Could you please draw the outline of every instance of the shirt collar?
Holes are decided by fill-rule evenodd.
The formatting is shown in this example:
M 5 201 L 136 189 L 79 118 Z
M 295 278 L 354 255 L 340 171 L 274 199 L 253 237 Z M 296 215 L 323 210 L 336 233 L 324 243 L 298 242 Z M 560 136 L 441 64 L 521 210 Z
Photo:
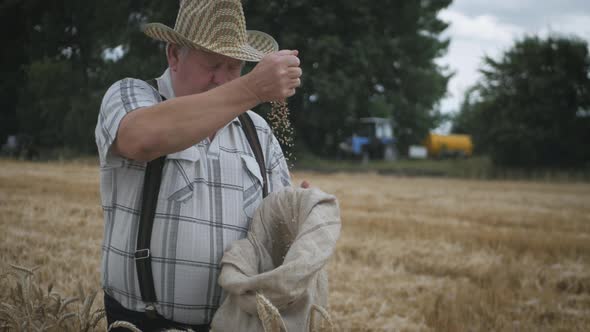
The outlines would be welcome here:
M 159 93 L 167 99 L 171 99 L 175 97 L 174 91 L 172 86 L 170 74 L 170 70 L 168 67 L 160 77 L 156 78 L 156 79 L 158 86 Z
M 167 99 L 175 98 L 175 95 L 171 81 L 170 68 L 167 68 L 161 76 L 156 79 L 158 86 L 159 93 Z M 238 116 L 231 121 L 236 124 L 241 125 L 240 120 L 239 122 Z

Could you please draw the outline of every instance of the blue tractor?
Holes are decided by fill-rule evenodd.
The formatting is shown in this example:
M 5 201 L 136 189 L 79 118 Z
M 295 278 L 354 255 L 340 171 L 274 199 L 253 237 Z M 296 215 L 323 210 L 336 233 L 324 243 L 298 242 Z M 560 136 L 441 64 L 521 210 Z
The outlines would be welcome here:
M 395 145 L 396 141 L 393 135 L 393 128 L 391 119 L 371 117 L 372 118 L 361 118 L 353 135 L 340 144 L 340 152 L 347 156 L 367 162 L 372 159 L 375 160 L 396 160 Z

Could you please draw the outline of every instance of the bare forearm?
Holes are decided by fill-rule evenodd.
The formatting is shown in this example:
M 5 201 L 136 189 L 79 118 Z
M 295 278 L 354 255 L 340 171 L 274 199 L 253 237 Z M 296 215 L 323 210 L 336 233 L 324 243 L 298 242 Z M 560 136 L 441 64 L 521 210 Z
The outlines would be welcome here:
M 188 148 L 214 133 L 237 116 L 258 104 L 257 97 L 246 88 L 248 83 L 246 77 L 242 77 L 204 93 L 175 98 L 150 107 L 140 109 L 131 113 L 122 121 L 116 141 L 129 143 L 127 145 L 117 144 L 118 152 L 126 157 L 137 160 L 151 160 L 161 156 Z
M 226 83 L 205 93 L 176 98 L 148 107 L 136 110 L 128 114 L 122 119 L 112 148 L 115 153 L 130 159 L 144 161 L 152 160 L 160 156 L 183 150 L 197 143 L 212 134 L 242 113 L 262 102 L 283 100 L 293 95 L 300 84 L 301 69 L 297 51 L 282 50 L 267 55 L 246 75 Z

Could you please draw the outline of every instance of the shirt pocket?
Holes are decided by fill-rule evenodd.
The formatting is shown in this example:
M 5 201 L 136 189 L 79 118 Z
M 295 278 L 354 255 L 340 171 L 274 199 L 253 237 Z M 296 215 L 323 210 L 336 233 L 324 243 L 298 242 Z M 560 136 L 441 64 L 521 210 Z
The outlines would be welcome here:
M 166 165 L 164 169 L 164 173 L 161 191 L 161 199 L 180 202 L 187 202 L 193 195 L 194 183 L 199 165 L 199 156 L 198 151 L 193 147 L 188 148 L 188 149 L 174 153 L 168 155 L 166 159 Z
M 255 158 L 247 155 L 241 155 L 242 163 L 244 169 L 243 176 L 243 207 L 245 215 L 249 218 L 253 218 L 255 212 L 263 198 L 263 180 L 258 163 Z

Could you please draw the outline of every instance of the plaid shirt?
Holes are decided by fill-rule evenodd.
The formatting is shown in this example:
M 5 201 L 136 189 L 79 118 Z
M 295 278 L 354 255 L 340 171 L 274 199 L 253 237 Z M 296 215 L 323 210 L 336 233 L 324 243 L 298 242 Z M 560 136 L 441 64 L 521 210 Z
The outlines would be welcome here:
M 262 179 L 258 165 L 237 118 L 218 131 L 213 141 L 206 139 L 185 150 L 168 155 L 164 166 L 151 242 L 152 267 L 157 301 L 157 312 L 168 319 L 187 324 L 208 324 L 220 303 L 222 291 L 217 282 L 220 271 L 220 261 L 226 248 L 234 241 L 245 237 L 254 212 L 262 200 Z M 101 279 L 103 289 L 126 308 L 135 311 L 144 311 L 145 305 L 142 301 L 133 257 L 137 238 L 145 163 L 131 160 L 112 154 L 109 149 L 115 138 L 121 119 L 128 113 L 139 108 L 153 105 L 161 101 L 160 93 L 167 98 L 174 98 L 168 69 L 158 80 L 159 93 L 142 80 L 127 78 L 113 84 L 104 96 L 95 133 L 100 160 L 101 196 L 105 222 L 102 252 Z M 264 119 L 250 111 L 265 157 L 269 188 L 269 193 L 291 185 L 288 169 L 281 148 Z

